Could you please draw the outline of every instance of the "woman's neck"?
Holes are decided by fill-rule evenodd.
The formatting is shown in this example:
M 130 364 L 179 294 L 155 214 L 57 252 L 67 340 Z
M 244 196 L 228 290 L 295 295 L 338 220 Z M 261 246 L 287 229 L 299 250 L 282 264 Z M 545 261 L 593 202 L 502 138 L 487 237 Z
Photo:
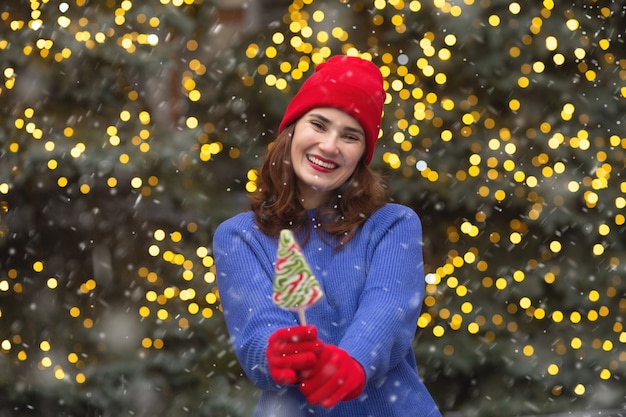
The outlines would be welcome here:
M 299 190 L 298 197 L 300 204 L 307 210 L 318 208 L 324 206 L 328 202 L 331 192 L 327 192 L 311 189 L 309 189 L 302 193 L 303 190 Z

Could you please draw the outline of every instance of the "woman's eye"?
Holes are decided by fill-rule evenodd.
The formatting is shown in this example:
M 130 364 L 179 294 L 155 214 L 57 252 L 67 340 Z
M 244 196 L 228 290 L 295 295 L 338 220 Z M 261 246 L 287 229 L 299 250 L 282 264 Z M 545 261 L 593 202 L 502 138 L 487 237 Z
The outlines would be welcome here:
M 317 129 L 323 129 L 323 124 L 317 121 L 311 121 L 311 125 Z

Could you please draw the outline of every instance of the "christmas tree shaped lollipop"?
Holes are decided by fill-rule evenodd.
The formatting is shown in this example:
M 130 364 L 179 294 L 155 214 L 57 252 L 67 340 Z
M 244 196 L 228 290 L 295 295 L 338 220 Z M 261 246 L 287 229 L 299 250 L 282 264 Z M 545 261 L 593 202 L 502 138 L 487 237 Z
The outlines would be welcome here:
M 303 254 L 301 249 L 298 245 L 292 232 L 287 229 L 283 229 L 280 234 L 275 271 L 275 275 L 273 287 L 273 299 L 274 303 L 283 308 L 292 311 L 297 311 L 302 325 L 306 325 L 305 310 L 320 300 L 324 295 L 319 283 L 315 277 Z

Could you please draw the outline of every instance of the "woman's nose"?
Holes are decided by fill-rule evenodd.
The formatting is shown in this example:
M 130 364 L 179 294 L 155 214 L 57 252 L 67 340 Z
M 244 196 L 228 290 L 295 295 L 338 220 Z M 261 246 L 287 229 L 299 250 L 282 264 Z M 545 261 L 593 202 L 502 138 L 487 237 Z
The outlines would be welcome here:
M 323 137 L 319 144 L 320 149 L 325 152 L 329 154 L 336 154 L 338 151 L 338 140 L 337 135 L 333 134 L 328 134 Z

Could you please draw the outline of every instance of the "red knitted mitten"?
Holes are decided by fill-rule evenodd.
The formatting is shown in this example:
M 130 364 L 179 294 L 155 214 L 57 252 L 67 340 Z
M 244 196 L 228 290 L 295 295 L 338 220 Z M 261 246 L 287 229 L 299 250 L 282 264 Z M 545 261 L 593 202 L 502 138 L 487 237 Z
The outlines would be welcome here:
M 318 356 L 324 344 L 317 338 L 317 330 L 315 326 L 310 325 L 308 326 L 299 326 L 283 328 L 277 330 L 271 334 L 268 340 L 268 346 L 266 350 L 266 356 L 270 373 L 275 382 L 279 384 L 294 384 L 299 382 L 310 373 L 317 363 Z
M 325 407 L 329 408 L 341 401 L 348 401 L 357 397 L 364 390 L 366 376 L 362 366 L 344 350 L 334 345 L 324 345 L 316 367 L 312 371 L 310 376 L 300 383 L 300 389 L 309 403 L 315 405 L 320 404 Z

